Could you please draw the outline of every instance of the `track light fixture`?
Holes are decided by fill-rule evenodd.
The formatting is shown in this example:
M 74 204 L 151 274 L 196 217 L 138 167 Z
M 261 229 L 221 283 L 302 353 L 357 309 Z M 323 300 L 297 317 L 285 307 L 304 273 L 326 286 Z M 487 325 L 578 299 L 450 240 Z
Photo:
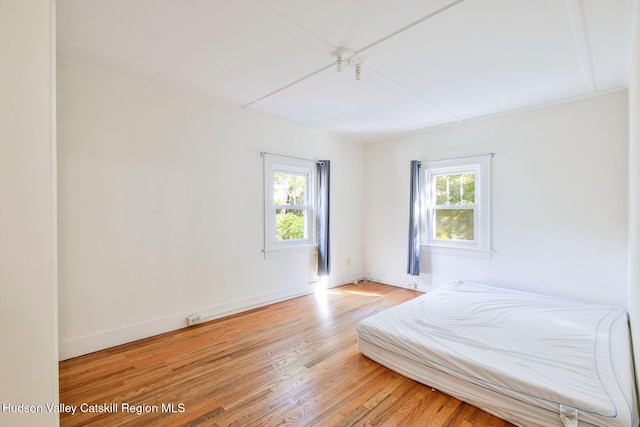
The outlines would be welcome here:
M 355 53 L 354 51 L 348 48 L 344 47 L 341 47 L 331 54 L 336 57 L 336 67 L 338 72 L 342 72 L 343 68 L 343 64 L 345 60 L 347 60 L 352 57 Z
M 349 59 L 349 65 L 351 68 L 355 68 L 355 78 L 358 82 L 361 78 L 362 72 L 362 68 L 364 61 L 363 57 L 358 56 L 354 56 Z
M 341 47 L 331 54 L 336 58 L 336 69 L 338 73 L 343 71 L 345 60 L 351 68 L 355 68 L 355 77 L 358 82 L 361 78 L 362 69 L 362 65 L 363 61 L 361 57 L 356 56 L 356 52 L 351 49 L 345 47 Z

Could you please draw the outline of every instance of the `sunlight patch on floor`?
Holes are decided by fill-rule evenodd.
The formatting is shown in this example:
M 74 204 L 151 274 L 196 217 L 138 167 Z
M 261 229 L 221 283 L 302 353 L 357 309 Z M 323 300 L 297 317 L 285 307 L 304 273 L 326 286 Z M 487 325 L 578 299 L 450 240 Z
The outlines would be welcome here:
M 362 291 L 344 290 L 331 290 L 333 291 L 328 291 L 330 292 L 338 294 L 350 294 L 366 296 L 371 297 L 379 297 L 383 295 L 373 292 Z
M 327 276 L 322 276 L 315 286 L 314 292 L 314 296 L 319 310 L 323 315 L 327 315 L 331 313 L 331 309 L 329 304 L 328 297 L 329 292 L 327 288 Z

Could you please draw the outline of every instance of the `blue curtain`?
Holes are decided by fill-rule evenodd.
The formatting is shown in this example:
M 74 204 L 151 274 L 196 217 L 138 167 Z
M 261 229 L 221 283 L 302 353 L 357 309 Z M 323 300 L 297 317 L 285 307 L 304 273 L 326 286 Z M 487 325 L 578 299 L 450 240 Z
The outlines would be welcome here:
M 409 275 L 418 276 L 420 273 L 420 198 L 420 175 L 421 163 L 415 160 L 411 162 L 410 189 L 410 200 L 409 223 L 408 248 L 408 257 L 407 272 Z
M 330 220 L 330 201 L 329 197 L 330 181 L 330 161 L 326 160 L 318 161 L 317 167 L 318 185 L 317 210 L 318 246 L 318 276 L 325 276 L 329 275 L 331 271 L 330 252 Z

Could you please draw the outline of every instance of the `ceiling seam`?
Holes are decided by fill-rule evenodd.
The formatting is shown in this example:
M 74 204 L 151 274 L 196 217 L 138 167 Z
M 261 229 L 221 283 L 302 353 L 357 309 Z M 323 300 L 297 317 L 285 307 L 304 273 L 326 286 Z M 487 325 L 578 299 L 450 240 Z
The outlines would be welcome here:
M 285 14 L 281 12 L 276 9 L 265 4 L 259 0 L 247 0 L 247 2 L 260 9 L 264 12 L 268 13 L 289 24 L 301 30 L 326 45 L 332 49 L 334 48 L 333 43 L 291 18 Z
M 355 55 L 360 54 L 401 34 L 420 24 L 441 14 L 461 4 L 468 0 L 456 0 L 451 3 L 437 10 L 426 15 L 402 28 L 380 39 L 379 39 L 368 45 L 355 51 Z
M 333 67 L 335 65 L 332 63 L 298 79 L 267 94 L 260 97 L 253 101 L 242 106 L 241 108 L 244 108 L 254 104 L 276 94 L 285 90 L 313 76 L 322 72 L 329 68 Z
M 627 30 L 625 36 L 625 47 L 622 67 L 625 75 L 625 82 L 627 87 L 629 86 L 630 82 L 632 63 L 631 58 L 636 31 L 640 31 L 636 18 L 639 5 L 639 0 L 630 0 L 627 4 Z
M 473 116 L 461 119 L 461 122 L 469 123 L 498 118 L 515 114 L 520 114 L 529 111 L 534 111 L 539 109 L 546 108 L 591 98 L 615 93 L 621 91 L 626 91 L 626 87 L 618 87 L 610 89 L 604 90 L 591 94 L 583 94 L 571 97 L 548 102 L 543 102 L 536 104 L 519 108 L 503 111 L 494 112 L 478 116 Z M 378 138 L 372 138 L 366 141 L 366 143 L 383 141 L 393 138 L 399 138 L 422 133 L 426 131 L 433 131 L 451 126 L 457 125 L 456 121 L 455 122 L 443 123 L 432 126 L 410 130 L 393 134 L 389 136 L 385 136 Z
M 588 93 L 594 93 L 597 91 L 595 82 L 592 58 L 583 4 L 582 0 L 566 0 L 566 4 L 568 9 L 569 18 L 573 32 L 581 68 L 586 89 Z
M 433 18 L 461 4 L 468 0 L 456 0 L 451 3 L 438 9 L 399 29 L 369 44 L 364 47 L 354 51 L 354 56 L 360 54 L 405 32 L 414 27 L 423 23 L 428 20 Z M 242 106 L 241 108 L 245 108 L 270 97 L 300 83 L 317 74 L 335 65 L 335 61 L 332 61 L 331 63 L 304 76 L 267 94 L 260 97 Z M 302 25 L 296 25 L 300 28 L 303 29 L 315 37 L 319 37 L 309 30 L 307 30 Z M 279 14 L 275 14 L 283 19 L 286 19 Z M 252 0 L 252 3 L 257 4 L 256 0 Z M 290 21 L 287 17 L 286 21 Z
M 89 61 L 77 59 L 60 53 L 59 48 L 56 57 L 57 62 L 63 63 L 92 70 L 137 84 L 162 90 L 166 92 L 199 100 L 211 105 L 236 111 L 242 109 L 238 105 L 229 103 L 221 100 L 217 97 L 208 94 L 204 91 L 192 85 L 189 87 L 183 85 L 161 82 L 152 78 L 137 76 L 127 72 L 120 71 L 100 65 L 94 64 Z M 147 69 L 151 71 L 170 78 L 174 77 L 151 69 Z M 129 61 L 131 64 L 138 65 L 138 64 Z M 76 46 L 83 47 L 82 45 L 75 44 Z
M 427 103 L 434 108 L 439 110 L 447 115 L 456 121 L 462 121 L 463 119 L 445 108 L 425 97 L 415 92 L 411 89 L 407 87 L 386 75 L 375 68 L 367 64 L 367 68 L 371 70 L 383 78 L 403 89 L 409 93 L 415 96 L 421 100 Z
M 253 114 L 260 114 L 286 120 L 296 124 L 302 124 L 314 127 L 340 137 L 346 138 L 354 142 L 364 143 L 369 141 L 367 132 L 366 134 L 349 126 L 344 125 L 334 126 L 325 122 L 312 120 L 305 117 L 298 116 L 290 113 L 284 113 L 280 111 L 275 112 L 271 111 L 256 109 L 248 110 Z

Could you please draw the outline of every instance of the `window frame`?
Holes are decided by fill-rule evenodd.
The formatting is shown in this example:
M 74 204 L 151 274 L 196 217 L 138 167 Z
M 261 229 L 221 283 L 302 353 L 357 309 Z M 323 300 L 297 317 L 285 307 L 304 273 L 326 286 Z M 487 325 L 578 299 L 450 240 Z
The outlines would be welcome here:
M 446 160 L 422 162 L 421 185 L 421 239 L 421 247 L 424 251 L 434 253 L 490 258 L 491 254 L 491 162 L 492 154 L 463 158 Z M 442 175 L 457 175 L 471 172 L 475 174 L 475 190 L 474 205 L 454 205 L 450 208 L 436 207 L 435 182 L 435 177 Z M 435 214 L 437 209 L 474 209 L 474 241 L 467 240 L 443 239 L 435 237 Z
M 316 224 L 316 202 L 317 170 L 315 161 L 280 156 L 264 153 L 264 160 L 264 250 L 265 258 L 285 256 L 306 253 L 311 253 L 317 251 Z M 274 177 L 275 173 L 286 173 L 306 176 L 305 193 L 305 205 L 276 205 L 274 198 Z M 302 209 L 306 211 L 305 222 L 305 239 L 277 240 L 276 233 L 276 209 L 288 209 Z

